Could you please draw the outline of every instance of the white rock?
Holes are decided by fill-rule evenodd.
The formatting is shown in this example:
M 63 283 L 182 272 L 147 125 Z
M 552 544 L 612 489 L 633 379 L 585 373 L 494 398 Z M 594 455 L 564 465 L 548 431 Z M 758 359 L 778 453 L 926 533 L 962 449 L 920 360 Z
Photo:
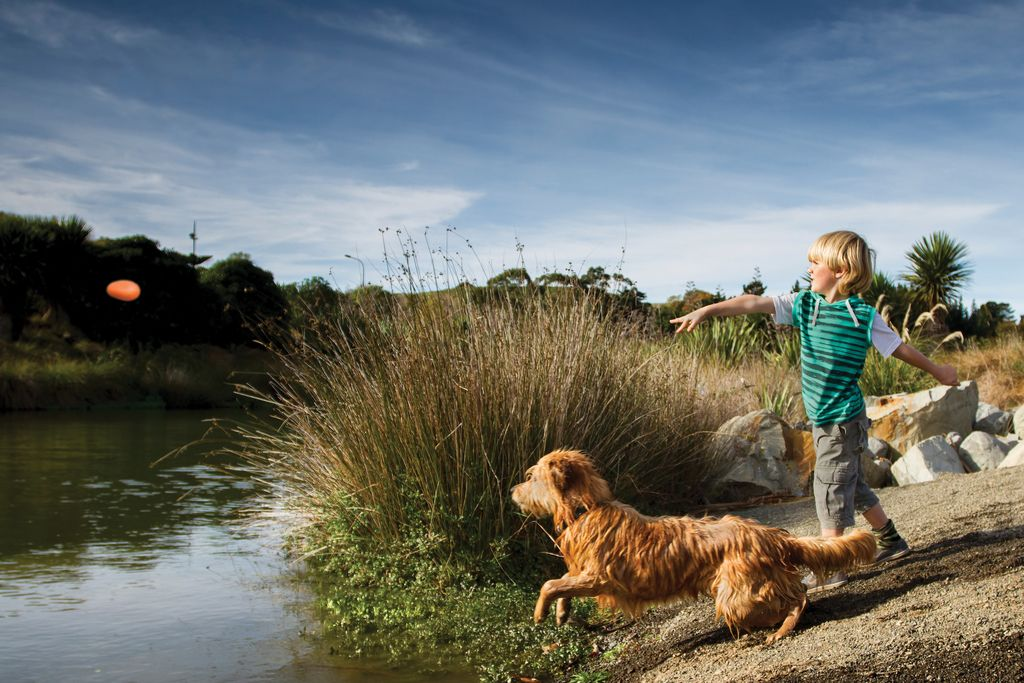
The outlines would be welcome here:
M 882 440 L 871 436 L 868 441 L 868 450 L 873 458 L 883 458 L 887 457 L 889 450 L 888 444 Z
M 1024 406 L 1020 406 L 1015 410 L 1013 418 L 1013 431 L 1018 435 L 1024 437 Z
M 986 432 L 992 434 L 1003 434 L 1007 433 L 1013 415 L 1010 413 L 988 403 L 979 402 L 975 416 L 973 426 L 976 431 Z
M 964 469 L 956 452 L 946 441 L 943 435 L 938 435 L 927 439 L 910 448 L 902 457 L 893 464 L 892 473 L 897 482 L 900 486 L 936 480 L 941 473 L 964 473 Z
M 960 458 L 966 470 L 970 472 L 976 472 L 982 470 L 995 469 L 1007 454 L 1009 447 L 996 437 L 986 432 L 976 431 L 968 435 L 959 446 L 959 452 Z
M 963 436 L 957 432 L 950 432 L 945 435 L 946 440 L 954 449 L 958 449 L 963 440 Z
M 872 420 L 871 435 L 886 441 L 896 453 L 906 452 L 910 447 L 935 435 L 943 435 L 951 431 L 967 434 L 971 432 L 978 404 L 978 388 L 972 380 L 955 387 L 940 386 L 924 391 L 908 394 L 898 394 L 880 397 L 865 397 L 867 416 Z
M 787 446 L 784 429 L 788 429 L 788 425 L 778 416 L 768 410 L 759 410 L 745 415 L 732 418 L 719 428 L 717 438 L 719 446 L 733 465 L 722 481 L 726 488 L 725 497 L 742 498 L 758 495 L 773 494 L 803 495 L 805 489 L 803 479 L 792 461 L 787 458 Z
M 1024 464 L 1024 442 L 1021 442 L 1012 449 L 1009 452 L 999 465 L 998 468 L 1003 468 L 1017 466 Z

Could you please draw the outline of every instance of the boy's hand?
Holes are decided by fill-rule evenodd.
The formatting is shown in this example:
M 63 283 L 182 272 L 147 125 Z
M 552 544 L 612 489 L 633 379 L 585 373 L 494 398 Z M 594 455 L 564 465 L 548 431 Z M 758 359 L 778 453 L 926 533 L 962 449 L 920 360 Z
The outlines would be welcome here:
M 950 365 L 938 365 L 934 374 L 935 378 L 944 385 L 955 386 L 959 386 L 957 369 Z
M 709 316 L 705 308 L 707 307 L 701 307 L 684 316 L 672 319 L 670 323 L 679 325 L 674 334 L 678 334 L 684 331 L 691 331 L 699 324 Z

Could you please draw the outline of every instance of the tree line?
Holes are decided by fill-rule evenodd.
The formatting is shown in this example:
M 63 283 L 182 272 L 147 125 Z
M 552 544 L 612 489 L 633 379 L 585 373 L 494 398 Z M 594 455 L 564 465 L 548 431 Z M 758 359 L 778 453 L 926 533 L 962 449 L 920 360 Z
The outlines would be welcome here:
M 206 266 L 207 257 L 178 253 L 143 235 L 115 238 L 94 238 L 91 229 L 80 217 L 32 217 L 0 212 L 0 306 L 9 340 L 19 340 L 31 315 L 62 316 L 87 338 L 102 342 L 128 342 L 133 346 L 172 343 L 231 346 L 268 338 L 266 331 L 296 337 L 327 325 L 342 326 L 348 307 L 404 298 L 373 284 L 342 292 L 318 276 L 293 284 L 278 285 L 270 272 L 255 265 L 247 254 L 237 253 Z M 1001 326 L 1012 325 L 1013 311 L 1008 304 L 990 301 L 966 308 L 960 295 L 972 272 L 967 259 L 967 247 L 938 231 L 917 241 L 907 253 L 908 267 L 898 280 L 878 271 L 864 299 L 879 305 L 893 321 L 931 310 L 945 331 L 961 331 L 966 336 L 993 336 Z M 653 330 L 671 332 L 670 319 L 727 297 L 722 291 L 708 292 L 688 282 L 685 291 L 661 304 L 651 304 L 632 279 L 596 266 L 582 273 L 547 272 L 533 279 L 524 267 L 514 267 L 493 276 L 483 287 L 463 283 L 455 289 L 482 301 L 498 292 L 509 302 L 526 296 L 578 292 L 592 295 L 617 314 L 643 323 Z M 107 283 L 121 278 L 136 281 L 143 293 L 141 302 L 124 303 L 104 295 Z M 761 295 L 767 290 L 758 269 L 741 292 Z M 796 280 L 793 291 L 808 285 Z

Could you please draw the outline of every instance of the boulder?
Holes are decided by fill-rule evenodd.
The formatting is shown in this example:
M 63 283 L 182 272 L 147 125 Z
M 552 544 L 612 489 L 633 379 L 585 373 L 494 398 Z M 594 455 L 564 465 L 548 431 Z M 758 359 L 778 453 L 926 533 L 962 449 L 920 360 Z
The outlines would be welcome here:
M 905 453 L 914 445 L 936 435 L 943 435 L 951 431 L 967 434 L 971 432 L 978 404 L 978 388 L 972 380 L 955 387 L 941 386 L 915 393 L 866 398 L 867 415 L 872 421 L 871 435 L 887 442 L 892 449 L 899 453 Z
M 881 488 L 890 484 L 892 463 L 887 458 L 881 457 L 873 457 L 869 451 L 864 451 L 861 455 L 861 467 L 863 476 L 867 484 L 872 488 Z
M 955 449 L 950 446 L 942 435 L 937 435 L 927 439 L 908 449 L 906 453 L 892 465 L 892 473 L 897 482 L 901 486 L 935 480 L 942 473 L 964 473 L 964 468 Z
M 1007 434 L 1013 416 L 1010 412 L 1004 411 L 993 405 L 983 402 L 979 402 L 975 417 L 973 426 L 974 430 L 996 435 L 996 434 Z
M 884 440 L 869 436 L 868 445 L 868 450 L 873 458 L 886 458 L 889 451 L 889 446 Z
M 805 430 L 799 427 L 790 427 L 783 421 L 783 432 L 786 443 L 787 452 L 786 456 L 787 466 L 796 473 L 805 493 L 809 493 L 811 481 L 816 462 L 816 453 L 812 433 L 809 428 Z
M 1024 406 L 1020 406 L 1015 411 L 1013 417 L 1013 432 L 1024 439 Z
M 719 428 L 716 439 L 726 458 L 733 463 L 722 481 L 724 497 L 736 500 L 768 494 L 804 495 L 809 471 L 813 469 L 813 443 L 809 433 L 793 430 L 778 416 L 768 410 L 761 410 L 732 418 Z M 806 448 L 810 445 L 810 469 L 808 469 Z
M 993 435 L 983 431 L 975 431 L 968 435 L 959 446 L 959 456 L 966 470 L 972 472 L 997 468 L 1009 450 L 1009 446 Z
M 1024 464 L 1024 442 L 1020 442 L 1010 450 L 1002 461 L 998 466 L 998 468 L 1003 468 L 1017 466 Z

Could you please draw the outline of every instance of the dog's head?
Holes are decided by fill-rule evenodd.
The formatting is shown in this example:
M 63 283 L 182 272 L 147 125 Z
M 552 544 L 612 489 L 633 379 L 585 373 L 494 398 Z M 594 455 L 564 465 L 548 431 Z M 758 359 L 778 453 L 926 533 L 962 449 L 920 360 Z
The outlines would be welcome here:
M 591 460 L 582 452 L 571 450 L 556 450 L 544 456 L 526 472 L 526 480 L 512 489 L 512 499 L 525 513 L 540 517 L 553 516 L 556 529 L 562 529 L 574 521 L 576 510 L 581 507 L 587 511 L 601 503 L 613 500 L 608 484 L 597 472 Z

